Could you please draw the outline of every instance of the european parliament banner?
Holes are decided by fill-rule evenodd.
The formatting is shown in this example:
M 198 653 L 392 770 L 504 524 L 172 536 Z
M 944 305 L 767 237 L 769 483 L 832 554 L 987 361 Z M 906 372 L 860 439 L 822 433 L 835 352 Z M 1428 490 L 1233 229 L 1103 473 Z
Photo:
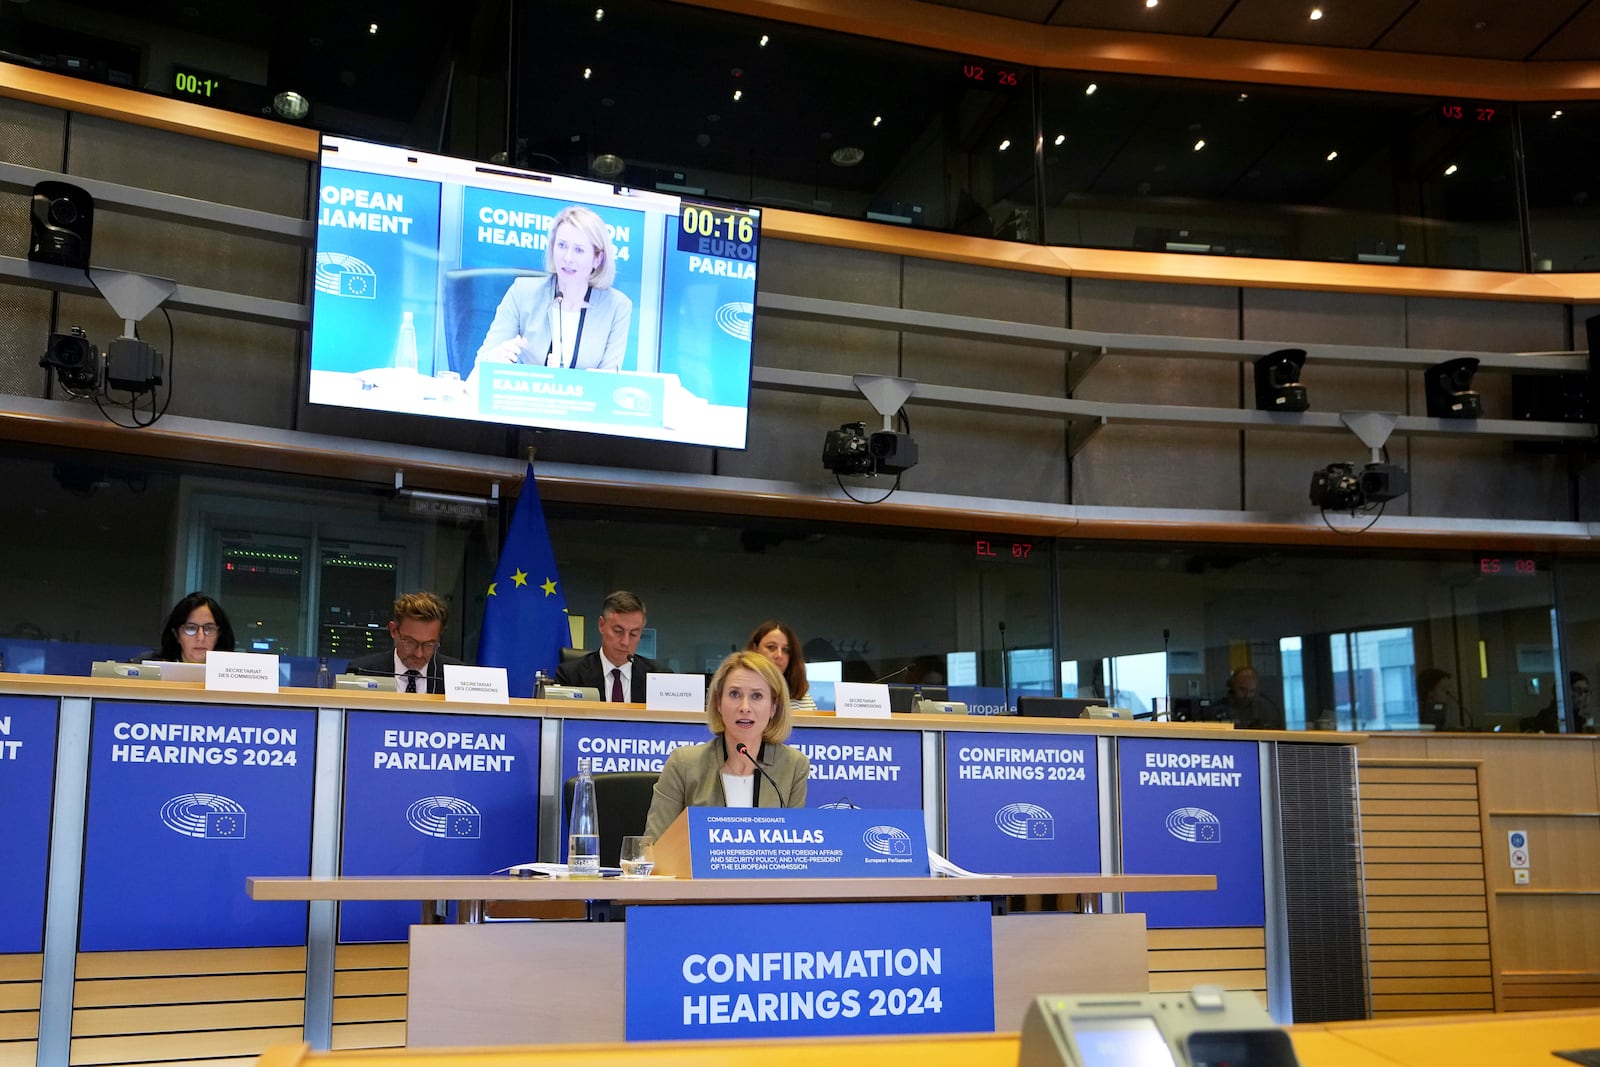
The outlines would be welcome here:
M 994 1029 L 991 916 L 986 902 L 941 902 L 748 905 L 638 906 L 629 909 L 626 932 L 625 1032 L 627 1040 L 732 1039 L 922 1033 L 988 1032 Z
M 675 374 L 689 391 L 713 404 L 746 408 L 749 403 L 749 367 L 756 289 L 757 239 L 752 215 L 738 214 L 736 223 L 725 214 L 687 209 L 680 217 L 667 219 L 667 252 L 663 262 L 663 301 L 661 321 L 661 372 Z M 739 227 L 748 227 L 748 233 L 736 232 Z
M 56 698 L 0 696 L 0 809 L 6 813 L 5 840 L 6 872 L 0 879 L 0 913 L 7 917 L 0 925 L 0 954 L 41 952 L 49 851 L 58 712 Z
M 245 707 L 97 701 L 93 707 L 79 950 L 102 951 L 290 946 L 306 944 L 307 906 L 303 903 L 257 903 L 245 894 L 247 876 L 308 877 L 310 861 L 316 713 Z
M 1095 738 L 1088 736 L 951 732 L 945 735 L 946 846 L 949 859 L 961 866 L 983 873 L 1098 873 L 1101 869 L 1099 822 L 1098 764 Z
M 587 721 L 567 719 L 562 721 L 562 746 L 557 796 L 561 798 L 565 780 L 576 776 L 578 758 L 590 758 L 593 773 L 645 772 L 660 773 L 673 748 L 705 742 L 711 737 L 704 723 L 665 723 L 614 721 Z M 567 812 L 560 813 L 560 855 L 564 863 L 567 847 Z M 642 834 L 645 826 L 625 830 L 624 834 Z
M 341 873 L 346 876 L 389 875 L 480 875 L 536 858 L 538 850 L 538 786 L 541 720 L 523 717 L 351 712 L 347 716 Z M 418 914 L 415 902 L 344 903 L 340 910 L 340 942 L 404 941 Z
M 1118 738 L 1123 869 L 1128 874 L 1215 874 L 1219 888 L 1213 891 L 1126 895 L 1125 910 L 1146 912 L 1149 928 L 1239 927 L 1263 925 L 1265 912 L 1258 748 L 1255 742 L 1229 741 L 1153 740 Z
M 312 346 L 319 370 L 355 372 L 393 365 L 404 311 L 412 312 L 421 374 L 428 375 L 447 366 L 443 353 L 434 354 L 435 314 L 439 281 L 438 247 L 441 193 L 439 182 L 325 168 L 321 171 L 319 233 L 314 283 L 319 294 L 337 299 L 319 300 L 312 327 Z
M 814 808 L 921 808 L 923 800 L 921 734 L 916 731 L 836 729 L 806 727 L 794 729 L 787 743 L 807 756 L 810 763 L 806 806 Z
M 929 866 L 922 812 L 914 809 L 713 808 L 688 807 L 686 819 L 691 868 L 696 878 L 901 877 L 928 876 Z

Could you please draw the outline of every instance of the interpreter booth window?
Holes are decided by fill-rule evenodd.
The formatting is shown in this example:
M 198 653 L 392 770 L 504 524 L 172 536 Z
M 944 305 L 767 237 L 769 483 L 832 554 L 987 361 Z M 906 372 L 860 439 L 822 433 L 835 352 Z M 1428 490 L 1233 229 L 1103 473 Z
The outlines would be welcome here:
M 1592 272 L 1600 269 L 1600 197 L 1595 175 L 1600 174 L 1600 103 L 1589 101 L 1519 104 L 1523 144 L 1530 245 L 1533 271 L 1569 271 Z M 1579 347 L 1583 344 L 1580 325 Z
M 49 453 L 11 446 L 0 470 L 0 494 L 29 502 L 0 525 L 11 559 L 30 561 L 0 573 L 0 654 L 8 671 L 86 676 L 95 660 L 133 661 L 160 653 L 163 623 L 173 605 L 191 591 L 204 591 L 222 605 L 235 636 L 235 651 L 277 654 L 282 685 L 312 685 L 322 656 L 336 674 L 355 656 L 389 648 L 387 624 L 396 594 L 422 588 L 440 594 L 452 610 L 443 635 L 445 653 L 458 656 L 475 637 L 499 535 L 497 507 L 485 498 L 463 498 L 460 507 L 442 515 L 436 498 L 419 512 L 411 499 L 388 488 L 87 452 Z
M 646 0 L 609 2 L 598 19 L 595 4 L 569 0 L 516 0 L 516 163 L 532 168 L 587 175 L 630 186 L 929 229 L 1038 241 L 1033 153 L 1032 73 L 1026 68 L 769 20 Z
M 1560 615 L 1563 621 L 1560 644 L 1564 671 L 1563 684 L 1557 687 L 1558 706 L 1565 729 L 1593 733 L 1600 719 L 1600 699 L 1592 691 L 1594 683 L 1600 679 L 1600 561 L 1562 561 L 1558 571 Z
M 1051 639 L 1048 551 L 1041 549 L 1025 560 L 982 556 L 970 535 L 756 519 L 628 513 L 547 503 L 547 522 L 570 613 L 585 615 L 584 644 L 597 648 L 596 616 L 608 591 L 627 588 L 646 603 L 648 624 L 657 634 L 656 664 L 675 672 L 707 672 L 745 643 L 760 622 L 776 619 L 792 628 L 808 664 L 816 664 L 817 703 L 830 707 L 832 681 L 968 688 L 974 701 L 997 705 L 1003 697 L 1002 648 L 1010 652 L 1015 684 L 1048 673 Z
M 1179 545 L 1136 548 L 1073 544 L 1061 553 L 1061 695 L 1098 698 L 1152 711 L 1170 695 L 1172 716 L 1181 720 L 1226 721 L 1269 729 L 1513 731 L 1536 729 L 1555 699 L 1557 632 L 1548 563 L 1534 560 L 1510 577 L 1471 553 L 1359 553 L 1243 546 Z
M 1051 244 L 1234 256 L 1522 270 L 1510 107 L 1480 102 L 1045 70 L 1041 75 L 1044 240 Z

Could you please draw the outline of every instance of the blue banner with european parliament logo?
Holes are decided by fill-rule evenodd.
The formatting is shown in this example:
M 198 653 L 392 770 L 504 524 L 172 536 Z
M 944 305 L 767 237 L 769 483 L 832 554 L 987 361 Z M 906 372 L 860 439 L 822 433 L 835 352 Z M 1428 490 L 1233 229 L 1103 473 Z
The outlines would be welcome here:
M 985 873 L 1098 873 L 1101 869 L 1099 821 L 1098 761 L 1095 737 L 1086 735 L 979 733 L 946 733 L 944 767 L 947 819 L 947 854 L 955 864 Z
M 813 808 L 921 808 L 923 801 L 921 734 L 917 731 L 837 729 L 814 727 L 796 727 L 786 743 L 806 755 L 810 764 L 806 806 Z
M 987 902 L 938 902 L 664 906 L 630 907 L 626 927 L 625 1035 L 628 1040 L 733 1039 L 923 1033 L 989 1032 L 994 1029 L 992 922 Z
M 347 715 L 343 825 L 340 871 L 344 876 L 485 874 L 538 857 L 538 785 L 541 720 L 521 717 L 352 712 Z M 403 941 L 418 915 L 415 902 L 344 903 L 340 910 L 340 942 Z
M 0 913 L 7 917 L 0 925 L 0 954 L 42 952 L 58 715 L 58 702 L 56 698 L 0 696 L 0 810 L 5 811 L 6 874 L 0 878 Z
M 562 743 L 559 773 L 562 783 L 576 775 L 579 758 L 590 758 L 593 773 L 651 772 L 659 774 L 673 748 L 709 741 L 709 729 L 703 722 L 664 723 L 601 720 L 593 721 L 566 719 L 562 721 Z M 560 857 L 565 862 L 567 843 L 567 811 L 560 813 Z M 643 824 L 623 829 L 624 835 L 643 834 Z
M 435 350 L 439 278 L 439 241 L 442 190 L 438 182 L 324 168 L 321 175 L 318 240 L 314 279 L 317 295 L 311 349 L 315 354 L 315 371 L 357 372 L 394 365 L 404 313 L 411 312 L 421 374 L 430 375 L 448 364 Z
M 753 329 L 759 223 L 753 212 L 684 203 L 680 217 L 669 219 L 664 266 L 661 329 L 661 371 L 677 375 L 684 387 L 715 405 L 748 407 L 750 347 Z
M 305 903 L 251 901 L 244 887 L 249 876 L 306 877 L 310 862 L 316 712 L 251 707 L 97 701 L 93 707 L 79 948 L 86 952 L 305 945 L 307 912 Z
M 1149 928 L 1260 927 L 1265 921 L 1262 832 L 1258 746 L 1255 742 L 1136 739 L 1118 738 L 1123 871 L 1130 874 L 1215 874 L 1218 890 L 1126 895 L 1125 910 L 1146 912 Z

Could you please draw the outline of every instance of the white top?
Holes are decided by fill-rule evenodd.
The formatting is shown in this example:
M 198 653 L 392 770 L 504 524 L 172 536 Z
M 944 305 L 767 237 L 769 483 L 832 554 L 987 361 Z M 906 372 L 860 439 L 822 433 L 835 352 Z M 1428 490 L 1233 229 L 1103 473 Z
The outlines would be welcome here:
M 395 669 L 397 689 L 400 693 L 405 693 L 407 684 L 409 667 L 400 659 L 398 652 L 393 652 L 393 660 Z M 416 676 L 417 692 L 424 693 L 428 692 L 426 673 L 419 670 Z
M 726 804 L 727 807 L 754 807 L 754 774 L 740 776 L 723 772 L 721 776 Z
M 575 306 L 568 310 L 564 302 L 552 302 L 550 327 L 552 340 L 551 349 L 546 358 L 546 367 L 571 367 L 574 362 L 574 353 L 578 339 L 582 309 L 581 302 L 574 302 Z

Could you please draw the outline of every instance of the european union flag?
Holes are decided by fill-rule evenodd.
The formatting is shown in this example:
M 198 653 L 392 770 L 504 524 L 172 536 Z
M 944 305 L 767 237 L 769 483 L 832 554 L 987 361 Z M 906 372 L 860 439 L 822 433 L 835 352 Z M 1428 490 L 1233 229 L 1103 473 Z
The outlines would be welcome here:
M 510 696 L 531 697 L 536 672 L 541 669 L 551 676 L 559 662 L 560 649 L 570 642 L 565 593 L 559 578 L 533 470 L 530 463 L 485 603 L 478 654 L 480 665 L 506 667 Z

